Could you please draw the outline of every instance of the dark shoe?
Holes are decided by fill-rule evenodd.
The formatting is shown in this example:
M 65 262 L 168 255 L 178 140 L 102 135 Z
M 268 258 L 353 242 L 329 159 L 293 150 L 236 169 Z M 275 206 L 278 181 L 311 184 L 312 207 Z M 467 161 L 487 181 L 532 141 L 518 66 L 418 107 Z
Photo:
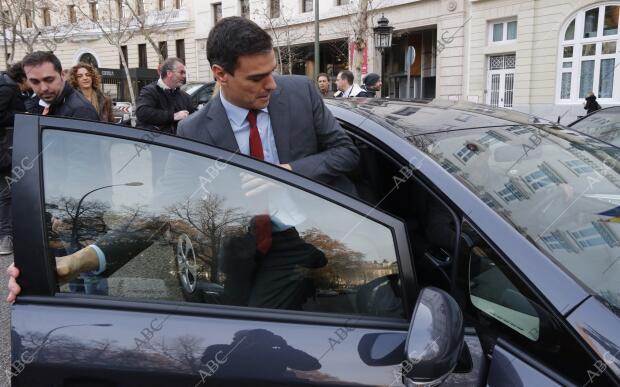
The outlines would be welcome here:
M 0 237 L 0 255 L 5 255 L 12 254 L 13 252 L 13 244 L 12 237 L 10 236 L 2 236 L 4 237 Z

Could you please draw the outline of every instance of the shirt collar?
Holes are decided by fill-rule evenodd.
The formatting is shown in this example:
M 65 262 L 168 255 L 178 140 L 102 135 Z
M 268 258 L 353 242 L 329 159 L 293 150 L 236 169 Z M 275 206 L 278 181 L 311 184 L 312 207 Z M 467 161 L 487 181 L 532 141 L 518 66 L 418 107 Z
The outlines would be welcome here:
M 226 99 L 224 95 L 223 90 L 220 89 L 219 95 L 227 115 L 230 120 L 238 127 L 242 126 L 248 115 L 249 109 L 244 108 L 234 105 Z M 268 108 L 266 107 L 260 110 L 260 112 L 268 113 Z
M 157 82 L 157 85 L 164 90 L 173 90 L 167 86 L 161 78 L 159 78 Z

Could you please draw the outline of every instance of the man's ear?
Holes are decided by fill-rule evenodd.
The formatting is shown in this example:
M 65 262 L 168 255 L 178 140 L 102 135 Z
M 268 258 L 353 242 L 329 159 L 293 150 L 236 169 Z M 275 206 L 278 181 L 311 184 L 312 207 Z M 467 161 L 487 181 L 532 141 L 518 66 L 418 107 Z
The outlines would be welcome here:
M 228 80 L 228 76 L 229 74 L 219 65 L 216 64 L 212 66 L 212 72 L 215 80 L 221 84 L 222 85 L 226 85 Z

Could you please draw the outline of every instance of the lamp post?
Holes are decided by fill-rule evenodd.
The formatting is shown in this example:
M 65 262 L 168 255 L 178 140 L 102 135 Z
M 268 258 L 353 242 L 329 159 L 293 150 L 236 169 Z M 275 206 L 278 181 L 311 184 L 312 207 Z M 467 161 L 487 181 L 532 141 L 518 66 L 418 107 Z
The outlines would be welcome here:
M 88 192 L 82 196 L 78 203 L 75 214 L 75 218 L 73 223 L 71 239 L 70 253 L 73 253 L 78 250 L 79 241 L 78 240 L 79 216 L 82 203 L 85 198 L 92 193 L 103 189 L 118 186 L 141 186 L 144 184 L 140 182 L 129 182 L 131 183 L 118 184 L 110 185 L 99 187 Z
M 383 54 L 385 49 L 391 47 L 392 43 L 392 36 L 394 27 L 389 25 L 389 20 L 382 13 L 382 15 L 377 22 L 377 26 L 373 27 L 373 33 L 375 48 L 379 50 L 380 52 L 381 74 L 383 79 Z

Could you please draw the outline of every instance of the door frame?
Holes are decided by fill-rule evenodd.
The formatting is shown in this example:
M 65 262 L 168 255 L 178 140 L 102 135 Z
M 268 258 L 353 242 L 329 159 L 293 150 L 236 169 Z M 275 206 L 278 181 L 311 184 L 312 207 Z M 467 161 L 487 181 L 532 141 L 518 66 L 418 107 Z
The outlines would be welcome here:
M 13 211 L 22 215 L 15 219 L 15 265 L 22 270 L 19 281 L 23 289 L 15 305 L 30 303 L 124 309 L 164 312 L 181 311 L 202 315 L 218 315 L 236 318 L 254 318 L 262 320 L 300 322 L 329 325 L 346 323 L 350 326 L 407 330 L 409 319 L 413 311 L 417 289 L 412 257 L 404 223 L 395 217 L 325 185 L 274 165 L 204 143 L 157 132 L 112 124 L 74 119 L 20 114 L 15 117 L 14 166 L 23 165 L 25 173 L 12 185 Z M 403 292 L 403 303 L 407 319 L 390 319 L 356 315 L 353 321 L 350 315 L 212 305 L 208 304 L 193 305 L 189 303 L 180 307 L 178 303 L 166 302 L 137 302 L 130 300 L 93 297 L 70 294 L 55 294 L 57 289 L 54 260 L 47 247 L 43 183 L 42 146 L 42 133 L 45 128 L 130 140 L 151 145 L 157 145 L 206 158 L 224 160 L 229 164 L 269 177 L 344 207 L 391 229 L 398 261 Z

